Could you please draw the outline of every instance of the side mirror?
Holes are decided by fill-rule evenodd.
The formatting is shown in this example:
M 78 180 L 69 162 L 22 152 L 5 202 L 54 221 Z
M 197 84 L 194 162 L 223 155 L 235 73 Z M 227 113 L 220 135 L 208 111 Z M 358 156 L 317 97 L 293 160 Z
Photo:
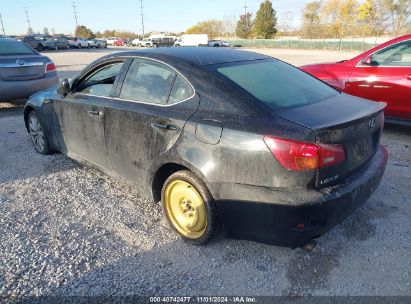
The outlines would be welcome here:
M 65 96 L 69 93 L 70 93 L 71 89 L 70 84 L 68 80 L 69 79 L 62 79 L 59 84 L 57 89 L 57 93 L 62 95 Z
M 365 59 L 363 59 L 362 63 L 363 65 L 372 66 L 372 55 L 367 56 Z

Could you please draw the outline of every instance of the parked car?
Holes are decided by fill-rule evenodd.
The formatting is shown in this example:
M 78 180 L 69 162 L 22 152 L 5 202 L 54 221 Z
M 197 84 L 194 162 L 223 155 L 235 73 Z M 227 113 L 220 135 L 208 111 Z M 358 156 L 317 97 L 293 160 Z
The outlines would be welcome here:
M 88 40 L 88 42 L 90 45 L 90 47 L 99 48 L 107 48 L 107 44 L 105 40 L 99 39 L 90 39 L 92 40 Z
M 68 49 L 70 48 L 70 44 L 67 38 L 65 37 L 53 37 L 54 43 L 56 47 L 56 49 Z
M 180 37 L 175 41 L 174 46 L 178 47 L 187 46 L 197 46 L 195 47 L 202 46 L 207 46 L 208 44 L 208 35 L 206 34 L 185 34 Z
M 86 40 L 80 37 L 69 37 L 68 39 L 70 47 L 73 48 L 90 48 L 90 43 Z
M 171 226 L 184 240 L 196 244 L 205 243 L 221 228 L 225 236 L 293 246 L 299 246 L 322 234 L 340 222 L 366 201 L 377 188 L 384 172 L 387 160 L 387 151 L 380 143 L 383 124 L 385 103 L 377 103 L 342 93 L 313 77 L 286 63 L 261 54 L 221 48 L 160 48 L 153 50 L 123 52 L 108 55 L 92 63 L 71 80 L 63 80 L 56 91 L 46 91 L 33 95 L 24 108 L 24 120 L 36 150 L 43 154 L 59 151 L 77 160 L 93 165 L 101 170 L 129 179 L 143 192 L 151 196 L 155 202 L 161 201 L 166 216 Z
M 128 38 L 126 38 L 122 39 L 122 40 L 124 44 L 122 45 L 128 46 L 132 46 L 132 40 Z
M 131 40 L 132 46 L 142 47 L 146 47 L 146 42 L 142 40 L 144 39 L 139 38 L 135 38 L 137 39 L 133 39 L 132 42 Z
M 106 40 L 107 44 L 108 45 L 112 45 L 110 46 L 114 45 L 114 43 L 120 38 L 115 37 L 111 37 Z
M 346 93 L 376 101 L 382 101 L 388 103 L 385 112 L 387 122 L 411 125 L 411 35 L 406 35 L 386 42 L 349 60 L 333 63 L 309 65 L 300 68 L 328 83 L 334 87 Z
M 17 40 L 18 40 L 38 51 L 42 51 L 48 49 L 55 49 L 56 47 L 53 41 L 44 37 L 45 36 L 35 35 L 25 35 L 27 36 L 18 37 Z
M 124 41 L 120 38 L 118 38 L 115 42 L 114 40 L 113 46 L 123 46 L 125 45 Z
M 211 40 L 208 42 L 208 46 L 213 47 L 226 47 L 230 45 L 226 42 L 222 40 Z
M 23 43 L 14 39 L 6 38 L 0 38 L 0 101 L 13 101 L 21 99 L 26 99 L 32 94 L 38 91 L 46 89 L 58 83 L 58 78 L 55 64 L 47 57 L 41 55 Z
M 136 44 L 137 46 L 148 47 L 153 47 L 153 43 L 150 38 L 145 38 L 141 40 L 140 43 L 142 45 Z
M 159 37 L 155 38 L 151 38 L 151 42 L 153 47 L 159 47 L 174 46 L 175 39 L 172 37 Z

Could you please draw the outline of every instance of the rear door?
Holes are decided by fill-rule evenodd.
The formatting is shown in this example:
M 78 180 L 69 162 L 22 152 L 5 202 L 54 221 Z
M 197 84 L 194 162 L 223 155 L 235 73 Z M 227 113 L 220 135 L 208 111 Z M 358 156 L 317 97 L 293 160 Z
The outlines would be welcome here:
M 386 115 L 407 119 L 411 119 L 411 41 L 407 40 L 390 46 L 373 54 L 368 64 L 360 63 L 354 69 L 347 84 L 346 92 L 350 94 L 377 101 L 385 101 L 388 105 L 385 111 Z
M 121 86 L 118 90 L 118 96 L 104 109 L 105 115 L 105 132 L 107 151 L 113 171 L 144 186 L 147 178 L 147 173 L 155 160 L 173 146 L 177 140 L 187 120 L 198 108 L 199 100 L 195 93 L 193 88 L 185 78 L 168 65 L 154 60 L 135 58 L 131 64 Z
M 110 96 L 113 90 L 117 77 L 120 73 L 123 64 L 123 60 L 118 60 L 104 62 L 73 84 L 73 92 L 62 98 L 53 101 L 53 124 L 58 136 L 59 144 L 63 151 L 73 158 L 79 158 L 90 162 L 100 167 L 109 169 L 110 167 L 105 145 L 104 130 L 104 122 L 105 118 L 104 107 L 111 100 Z

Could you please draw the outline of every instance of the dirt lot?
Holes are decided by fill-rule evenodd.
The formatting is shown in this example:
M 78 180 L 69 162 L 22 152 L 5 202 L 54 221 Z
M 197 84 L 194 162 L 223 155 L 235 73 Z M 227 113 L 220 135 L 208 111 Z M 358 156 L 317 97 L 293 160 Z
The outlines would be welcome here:
M 411 295 L 411 220 L 411 129 L 387 125 L 382 140 L 389 150 L 389 163 L 380 187 L 364 206 L 340 225 L 318 240 L 318 245 L 310 254 L 302 250 L 270 246 L 252 242 L 220 239 L 205 247 L 188 246 L 170 232 L 162 216 L 159 204 L 143 198 L 136 190 L 95 170 L 84 167 L 58 154 L 45 156 L 35 153 L 24 127 L 21 109 L 7 106 L 0 111 L 0 298 L 46 295 L 129 295 L 133 294 L 160 295 L 327 295 Z M 92 60 L 113 50 L 55 51 L 46 53 L 57 63 L 61 78 L 71 76 Z M 258 49 L 263 52 L 298 65 L 322 61 L 334 61 L 352 57 L 354 53 L 340 53 Z

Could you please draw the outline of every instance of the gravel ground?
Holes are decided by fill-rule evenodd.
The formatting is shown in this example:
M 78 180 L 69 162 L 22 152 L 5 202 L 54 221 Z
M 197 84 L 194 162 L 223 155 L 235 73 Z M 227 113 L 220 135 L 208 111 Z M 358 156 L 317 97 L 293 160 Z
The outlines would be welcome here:
M 80 165 L 59 154 L 44 156 L 36 153 L 24 128 L 21 108 L 0 108 L 0 298 L 52 295 L 217 295 L 383 295 L 387 296 L 404 295 L 411 296 L 411 221 L 411 129 L 387 125 L 382 140 L 388 148 L 390 156 L 387 170 L 380 187 L 364 206 L 340 225 L 319 239 L 317 246 L 310 254 L 300 249 L 295 250 L 245 241 L 219 239 L 204 248 L 185 244 L 171 232 L 162 216 L 160 205 L 143 197 L 131 186 L 120 182 L 97 171 Z M 111 50 L 52 52 L 47 53 L 57 64 L 62 77 L 70 76 L 88 62 Z M 354 54 L 281 50 L 259 50 L 296 64 L 352 57 Z

